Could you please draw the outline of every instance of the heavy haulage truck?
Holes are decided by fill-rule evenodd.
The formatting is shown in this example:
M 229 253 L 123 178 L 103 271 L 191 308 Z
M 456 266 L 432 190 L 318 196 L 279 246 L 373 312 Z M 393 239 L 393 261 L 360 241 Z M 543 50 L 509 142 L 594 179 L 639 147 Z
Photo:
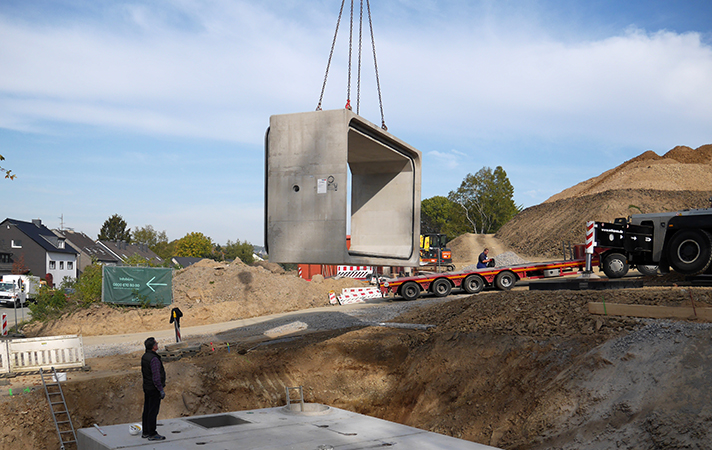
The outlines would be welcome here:
M 630 267 L 635 267 L 646 276 L 657 273 L 658 267 L 663 274 L 671 269 L 685 275 L 696 275 L 704 273 L 712 273 L 712 208 L 632 215 L 628 218 L 617 218 L 613 223 L 595 222 L 595 245 L 600 251 L 600 262 L 601 268 L 609 278 L 620 278 L 627 274 Z

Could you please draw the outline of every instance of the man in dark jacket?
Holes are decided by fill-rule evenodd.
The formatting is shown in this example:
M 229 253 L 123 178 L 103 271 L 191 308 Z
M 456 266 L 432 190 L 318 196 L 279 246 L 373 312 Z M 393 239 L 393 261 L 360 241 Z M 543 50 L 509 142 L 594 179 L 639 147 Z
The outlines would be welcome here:
M 164 390 L 166 378 L 165 371 L 160 357 L 156 352 L 158 348 L 158 342 L 152 337 L 150 337 L 144 342 L 146 351 L 141 359 L 141 368 L 143 379 L 144 403 L 142 422 L 142 438 L 146 438 L 149 440 L 165 440 L 165 437 L 157 433 L 156 429 L 161 400 L 166 396 Z

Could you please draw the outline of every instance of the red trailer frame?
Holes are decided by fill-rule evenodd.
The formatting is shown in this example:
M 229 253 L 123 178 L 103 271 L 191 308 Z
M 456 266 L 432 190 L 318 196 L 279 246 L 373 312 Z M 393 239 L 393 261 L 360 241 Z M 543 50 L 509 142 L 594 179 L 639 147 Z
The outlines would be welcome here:
M 461 288 L 469 294 L 477 294 L 487 286 L 493 286 L 500 290 L 509 290 L 521 279 L 536 279 L 547 278 L 578 274 L 585 269 L 586 262 L 585 258 L 571 260 L 523 264 L 503 267 L 485 268 L 473 270 L 443 273 L 431 273 L 379 281 L 379 286 L 382 296 L 399 295 L 406 300 L 414 300 L 423 292 L 430 292 L 439 297 L 449 296 L 453 288 Z M 594 254 L 592 260 L 592 267 L 598 265 L 598 255 Z

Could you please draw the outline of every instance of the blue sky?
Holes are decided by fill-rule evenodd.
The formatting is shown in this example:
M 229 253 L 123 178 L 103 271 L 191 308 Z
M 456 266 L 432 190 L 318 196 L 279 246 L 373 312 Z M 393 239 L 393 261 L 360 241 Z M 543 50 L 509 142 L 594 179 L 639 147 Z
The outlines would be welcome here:
M 61 215 L 65 225 L 95 237 L 105 219 L 120 213 L 132 229 L 150 224 L 175 239 L 200 230 L 218 243 L 239 239 L 263 245 L 264 137 L 270 115 L 309 111 L 316 108 L 340 3 L 336 0 L 281 0 L 61 1 L 0 1 L 0 153 L 7 159 L 0 164 L 17 175 L 15 181 L 0 180 L 1 216 L 24 220 L 41 218 L 48 227 L 59 228 Z M 501 164 L 515 188 L 515 202 L 526 207 L 541 203 L 554 194 L 616 166 L 649 149 L 661 155 L 677 145 L 698 146 L 712 142 L 712 1 L 542 1 L 372 0 L 372 10 L 385 117 L 390 132 L 423 152 L 423 198 L 448 194 L 469 173 Z M 324 100 L 323 109 L 343 108 L 346 97 L 347 27 L 342 23 Z M 370 52 L 365 52 L 360 115 L 381 124 Z

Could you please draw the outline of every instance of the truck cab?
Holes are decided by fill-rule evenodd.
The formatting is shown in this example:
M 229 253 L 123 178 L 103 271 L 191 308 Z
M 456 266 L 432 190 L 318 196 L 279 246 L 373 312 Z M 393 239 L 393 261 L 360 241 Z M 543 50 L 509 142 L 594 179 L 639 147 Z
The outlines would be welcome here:
M 608 248 L 600 257 L 602 268 L 611 279 L 625 275 L 629 265 L 635 265 L 642 273 L 647 274 L 641 267 L 659 266 L 664 273 L 671 268 L 680 274 L 693 275 L 709 272 L 712 267 L 712 208 L 632 215 L 628 218 L 620 218 L 611 223 L 596 222 L 596 246 Z

